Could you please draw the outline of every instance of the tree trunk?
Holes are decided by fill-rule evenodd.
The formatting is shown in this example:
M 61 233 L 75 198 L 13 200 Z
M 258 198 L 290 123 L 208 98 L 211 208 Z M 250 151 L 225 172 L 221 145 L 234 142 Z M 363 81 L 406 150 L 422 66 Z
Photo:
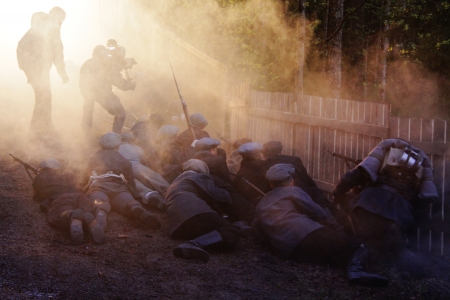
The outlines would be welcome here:
M 342 79 L 342 30 L 338 30 L 340 31 L 329 41 L 328 46 L 327 71 L 327 75 L 329 83 L 330 92 L 330 96 L 334 98 L 340 98 Z M 328 32 L 334 33 L 338 28 L 341 21 L 342 21 L 344 8 L 344 0 L 329 0 L 329 21 Z
M 306 32 L 305 27 L 306 26 L 305 19 L 305 9 L 304 4 L 305 0 L 299 0 L 299 10 L 301 10 L 301 14 L 299 14 L 299 19 L 297 23 L 297 29 L 299 42 L 298 55 L 298 69 L 296 77 L 296 88 L 295 90 L 296 98 L 300 95 L 302 95 L 304 90 L 304 83 L 303 79 L 304 73 L 305 51 L 305 43 L 306 39 L 305 32 Z
M 381 62 L 381 66 L 380 87 L 380 97 L 382 102 L 386 102 L 386 88 L 387 66 L 387 56 L 389 48 L 389 39 L 386 34 L 387 32 L 390 28 L 388 21 L 389 20 L 386 20 L 383 29 L 384 34 L 383 39 L 383 50 Z M 387 19 L 390 13 L 390 0 L 386 0 L 386 9 L 385 7 L 386 19 Z

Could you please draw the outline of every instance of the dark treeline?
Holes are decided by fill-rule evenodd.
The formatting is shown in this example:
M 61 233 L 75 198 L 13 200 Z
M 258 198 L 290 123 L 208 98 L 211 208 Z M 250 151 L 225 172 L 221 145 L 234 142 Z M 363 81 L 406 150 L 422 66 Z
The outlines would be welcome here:
M 260 90 L 288 92 L 301 92 L 305 94 L 365 101 L 385 102 L 392 104 L 394 114 L 421 117 L 446 118 L 450 109 L 450 82 L 448 74 L 450 65 L 450 1 L 400 0 L 267 0 L 263 1 L 245 0 L 217 0 L 165 1 L 164 6 L 152 1 L 141 1 L 140 7 L 153 16 L 155 20 L 193 45 L 228 66 L 232 84 L 250 80 L 253 87 Z

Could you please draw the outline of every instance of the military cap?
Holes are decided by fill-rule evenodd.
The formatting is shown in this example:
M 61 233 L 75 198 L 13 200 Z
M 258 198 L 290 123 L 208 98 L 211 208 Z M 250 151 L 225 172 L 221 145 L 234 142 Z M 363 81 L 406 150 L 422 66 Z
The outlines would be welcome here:
M 200 139 L 195 145 L 196 150 L 200 151 L 203 150 L 209 150 L 214 148 L 220 145 L 220 141 L 209 137 L 205 137 L 205 138 Z
M 195 114 L 190 115 L 190 122 L 192 125 L 193 126 L 202 129 L 208 125 L 208 123 L 206 119 L 203 115 L 199 113 L 195 113 Z
M 164 125 L 159 129 L 157 134 L 159 138 L 163 138 L 166 139 L 176 137 L 179 131 L 179 129 L 177 126 L 171 125 Z
M 293 165 L 289 164 L 277 164 L 273 166 L 266 172 L 266 177 L 269 182 L 282 182 L 289 179 L 290 178 L 292 178 L 292 176 L 295 172 L 295 169 Z
M 116 148 L 121 144 L 122 140 L 121 135 L 118 134 L 113 132 L 109 132 L 100 137 L 99 143 L 100 145 L 103 149 L 109 149 L 111 150 Z
M 270 141 L 263 144 L 262 153 L 266 158 L 268 157 L 275 156 L 281 154 L 283 147 L 282 143 L 278 141 Z
M 204 173 L 209 174 L 209 169 L 206 163 L 201 160 L 195 159 L 191 159 L 189 160 L 183 164 L 183 170 L 186 171 L 194 171 L 198 173 Z
M 39 167 L 41 169 L 61 169 L 61 165 L 60 165 L 59 161 L 54 158 L 49 158 L 40 162 Z
M 244 157 L 250 157 L 256 155 L 254 154 L 259 154 L 262 148 L 262 145 L 258 143 L 254 142 L 250 142 L 240 146 L 238 149 L 238 153 L 242 155 Z

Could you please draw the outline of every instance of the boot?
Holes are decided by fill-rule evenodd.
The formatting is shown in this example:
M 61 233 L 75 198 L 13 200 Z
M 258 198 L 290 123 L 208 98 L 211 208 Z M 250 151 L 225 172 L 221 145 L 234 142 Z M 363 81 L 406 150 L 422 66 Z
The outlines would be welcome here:
M 384 286 L 388 284 L 388 279 L 384 277 L 366 272 L 364 265 L 368 257 L 368 250 L 362 245 L 358 248 L 357 248 L 350 260 L 347 267 L 347 274 L 350 282 L 358 285 L 377 286 Z
M 189 259 L 190 258 L 202 260 L 203 262 L 207 262 L 210 257 L 208 252 L 202 249 L 205 247 L 212 245 L 223 242 L 222 236 L 220 235 L 218 231 L 212 231 L 193 240 L 191 240 L 176 247 L 173 251 L 174 256 L 181 258 L 185 258 Z
M 102 230 L 104 231 L 106 230 L 107 222 L 107 216 L 111 209 L 111 207 L 109 203 L 99 200 L 94 200 L 95 206 L 96 204 L 95 213 L 95 217 L 97 222 Z
M 231 224 L 239 228 L 240 232 L 240 236 L 243 238 L 249 237 L 253 235 L 253 231 L 252 227 L 248 225 L 245 221 L 238 221 Z
M 136 226 L 145 228 L 146 229 L 158 229 L 162 226 L 161 225 L 157 218 L 152 214 L 145 210 L 142 206 L 136 206 L 138 205 L 131 207 L 130 217 L 132 221 Z
M 82 223 L 83 217 L 83 211 L 80 209 L 75 209 L 77 210 L 63 212 L 61 215 L 61 218 L 70 218 L 70 232 L 71 240 L 74 245 L 79 245 L 83 243 L 84 239 L 84 235 Z
M 157 209 L 162 212 L 164 212 L 166 209 L 166 204 L 165 200 L 158 192 L 154 191 L 155 192 L 149 192 L 145 195 L 144 200 L 144 204 Z
M 95 218 L 91 213 L 87 212 L 85 213 L 84 214 L 84 222 L 91 237 L 94 244 L 104 244 L 105 242 L 105 236 L 104 231 L 103 229 Z

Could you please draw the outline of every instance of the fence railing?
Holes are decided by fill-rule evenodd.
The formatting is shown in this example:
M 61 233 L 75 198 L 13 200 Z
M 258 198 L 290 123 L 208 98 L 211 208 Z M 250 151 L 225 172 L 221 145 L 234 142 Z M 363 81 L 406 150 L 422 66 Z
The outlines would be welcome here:
M 421 119 L 390 116 L 390 108 L 388 104 L 366 102 L 338 99 L 333 99 L 302 95 L 295 98 L 294 94 L 261 92 L 252 90 L 245 84 L 233 88 L 231 99 L 231 139 L 249 137 L 261 144 L 271 140 L 277 140 L 283 143 L 283 154 L 292 155 L 301 157 L 310 175 L 321 189 L 329 193 L 333 190 L 339 179 L 348 169 L 343 160 L 332 156 L 328 151 L 333 151 L 357 159 L 363 159 L 381 140 L 389 138 L 402 138 L 420 148 L 430 157 L 434 171 L 434 180 L 440 196 L 440 204 L 430 208 L 430 214 L 436 223 L 443 225 L 448 208 L 450 193 L 450 161 L 446 158 L 450 153 L 450 144 L 447 143 L 446 136 L 447 121 L 432 119 Z M 431 251 L 444 253 L 444 232 L 440 231 L 418 229 L 417 247 Z

